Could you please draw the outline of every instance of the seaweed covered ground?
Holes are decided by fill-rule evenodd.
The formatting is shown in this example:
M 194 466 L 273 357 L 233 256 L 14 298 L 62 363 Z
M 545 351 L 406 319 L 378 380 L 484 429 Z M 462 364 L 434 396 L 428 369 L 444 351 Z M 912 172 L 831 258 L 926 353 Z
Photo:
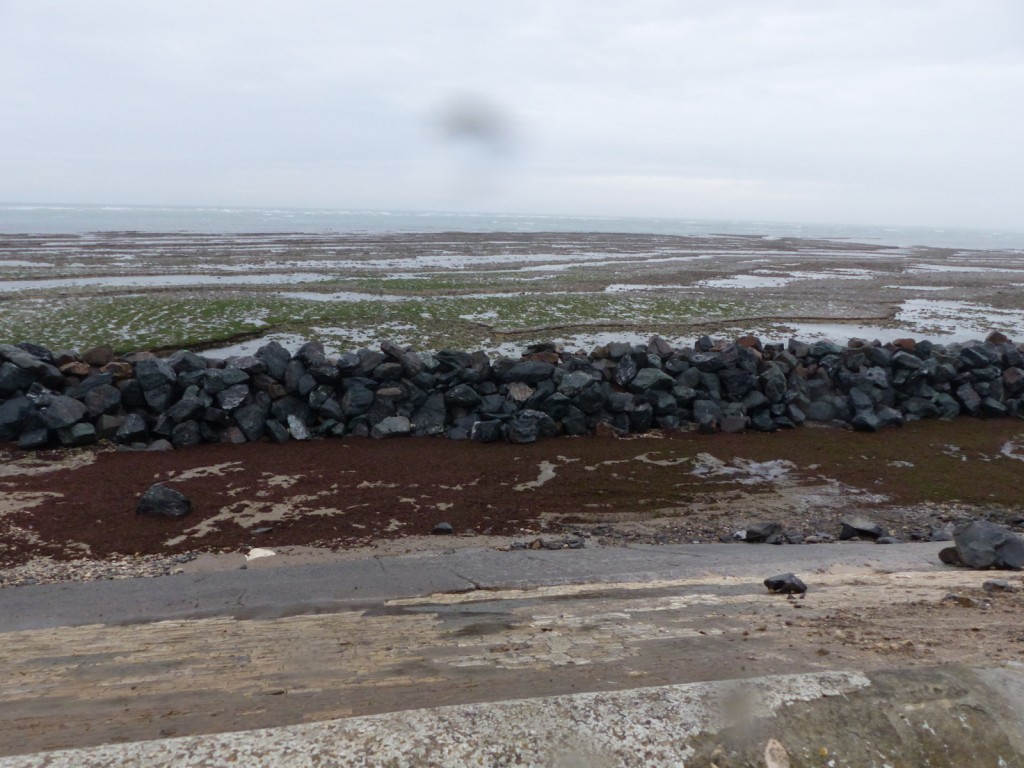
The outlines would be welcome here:
M 480 444 L 431 438 L 323 440 L 283 444 L 209 445 L 172 452 L 129 452 L 103 448 L 33 454 L 5 450 L 0 467 L 0 567 L 12 568 L 40 557 L 63 561 L 145 556 L 190 556 L 200 552 L 246 552 L 254 547 L 304 546 L 387 553 L 403 542 L 414 548 L 440 521 L 452 524 L 456 536 L 444 538 L 445 546 L 507 546 L 514 541 L 582 534 L 591 546 L 629 542 L 661 543 L 718 542 L 757 521 L 779 522 L 793 535 L 837 537 L 843 515 L 862 514 L 880 523 L 901 540 L 926 539 L 947 523 L 980 517 L 1020 526 L 1024 521 L 1019 479 L 1024 465 L 1024 426 L 1016 420 L 961 420 L 916 422 L 882 433 L 864 434 L 827 427 L 808 427 L 774 434 L 700 435 L 693 431 L 624 438 L 602 435 L 542 440 L 532 445 Z M 138 516 L 135 507 L 143 491 L 159 481 L 189 496 L 193 510 L 181 521 Z

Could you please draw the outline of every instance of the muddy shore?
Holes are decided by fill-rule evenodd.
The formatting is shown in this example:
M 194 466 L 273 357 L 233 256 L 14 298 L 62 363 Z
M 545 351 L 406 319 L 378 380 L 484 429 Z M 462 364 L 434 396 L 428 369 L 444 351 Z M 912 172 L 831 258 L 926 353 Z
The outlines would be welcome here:
M 233 553 L 241 558 L 253 548 L 301 548 L 372 555 L 398 554 L 424 547 L 503 546 L 539 538 L 581 534 L 589 547 L 629 542 L 662 543 L 720 542 L 754 521 L 776 521 L 797 535 L 838 535 L 840 518 L 853 513 L 869 516 L 902 540 L 926 539 L 946 523 L 982 517 L 1018 526 L 1024 521 L 1018 483 L 1024 454 L 1024 428 L 1018 420 L 961 420 L 916 422 L 901 429 L 866 435 L 823 426 L 773 434 L 701 435 L 693 432 L 659 433 L 623 439 L 607 436 L 547 439 L 528 446 L 470 444 L 430 438 L 383 441 L 356 439 L 285 444 L 209 445 L 172 452 L 127 452 L 106 448 L 33 454 L 4 450 L 0 472 L 0 577 L 4 585 L 50 580 L 156 575 L 181 569 L 198 554 Z M 156 481 L 175 488 L 193 500 L 192 512 L 181 521 L 141 517 L 134 513 L 139 496 Z M 429 536 L 438 521 L 452 524 L 455 536 Z

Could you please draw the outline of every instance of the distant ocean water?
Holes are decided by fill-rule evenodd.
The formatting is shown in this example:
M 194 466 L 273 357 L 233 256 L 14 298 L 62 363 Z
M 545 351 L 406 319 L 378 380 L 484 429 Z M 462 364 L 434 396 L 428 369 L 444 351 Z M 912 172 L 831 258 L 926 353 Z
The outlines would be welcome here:
M 1002 250 L 1024 250 L 1024 230 L 980 230 L 951 228 L 867 226 L 758 221 L 604 217 L 321 209 L 136 206 L 50 205 L 0 203 L 0 234 L 78 234 L 117 231 L 229 233 L 299 232 L 304 233 L 396 233 L 457 231 L 464 232 L 568 232 L 706 236 L 715 234 L 836 239 L 895 246 L 930 246 L 963 249 Z

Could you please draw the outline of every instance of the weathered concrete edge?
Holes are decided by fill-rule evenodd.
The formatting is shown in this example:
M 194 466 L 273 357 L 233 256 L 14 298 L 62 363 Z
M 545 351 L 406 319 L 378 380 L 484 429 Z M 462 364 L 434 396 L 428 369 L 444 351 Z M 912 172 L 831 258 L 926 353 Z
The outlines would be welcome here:
M 765 732 L 806 752 L 830 741 L 829 728 L 819 728 L 814 745 L 798 735 L 807 708 L 824 710 L 831 730 L 844 735 L 850 726 L 849 716 L 866 711 L 909 722 L 907 712 L 938 740 L 965 739 L 964 731 L 944 732 L 958 727 L 951 701 L 983 709 L 985 728 L 971 727 L 967 741 L 1001 751 L 999 765 L 1024 765 L 1024 724 L 1019 706 L 1024 697 L 1024 664 L 989 668 L 946 667 L 877 673 L 831 672 L 666 686 L 416 710 L 265 729 L 122 744 L 0 758 L 0 768 L 127 766 L 181 766 L 271 765 L 294 766 L 355 765 L 377 766 L 400 765 L 444 766 L 495 765 L 548 766 L 681 766 L 719 740 L 729 745 L 730 732 L 752 733 L 757 741 L 739 747 L 764 751 Z M 929 750 L 928 740 L 886 739 L 879 733 L 879 743 L 870 745 L 879 754 L 901 750 L 902 760 L 919 765 L 912 750 Z M 742 719 L 734 720 L 730 704 L 739 695 L 746 704 Z M 797 750 L 794 765 L 804 764 Z M 848 762 L 833 750 L 841 765 Z
M 781 571 L 807 571 L 847 564 L 899 570 L 945 570 L 936 555 L 944 543 L 919 543 L 882 546 L 864 543 L 778 547 L 740 544 L 635 546 L 556 551 L 535 550 L 500 552 L 490 549 L 466 549 L 427 556 L 399 556 L 250 570 L 234 570 L 134 579 L 26 586 L 0 589 L 0 632 L 93 624 L 123 625 L 153 621 L 231 616 L 247 619 L 342 611 L 368 602 L 441 593 L 499 589 L 524 589 L 549 585 L 673 579 L 719 574 L 760 579 Z

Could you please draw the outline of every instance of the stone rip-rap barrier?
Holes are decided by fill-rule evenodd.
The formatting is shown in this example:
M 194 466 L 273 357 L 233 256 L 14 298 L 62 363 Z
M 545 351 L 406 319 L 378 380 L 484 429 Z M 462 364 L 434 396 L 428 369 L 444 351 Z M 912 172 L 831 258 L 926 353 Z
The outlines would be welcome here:
M 0 442 L 16 442 L 21 449 L 84 446 L 104 439 L 131 448 L 183 447 L 206 442 L 286 441 L 313 437 L 435 435 L 486 442 L 528 443 L 545 436 L 587 434 L 603 427 L 620 433 L 694 428 L 706 433 L 793 428 L 809 420 L 873 431 L 923 418 L 1024 416 L 1024 356 L 1021 348 L 997 332 L 984 341 L 945 345 L 908 339 L 884 344 L 853 339 L 845 346 L 829 341 L 764 344 L 754 336 L 717 344 L 705 336 L 691 347 L 674 348 L 657 336 L 646 345 L 611 343 L 586 354 L 560 351 L 552 344 L 530 346 L 520 359 L 492 359 L 483 351 L 418 352 L 387 341 L 374 348 L 328 358 L 319 342 L 307 342 L 293 355 L 273 341 L 252 355 L 216 359 L 183 350 L 162 358 L 146 352 L 116 358 L 109 346 L 77 351 L 53 351 L 34 343 L 0 344 Z

